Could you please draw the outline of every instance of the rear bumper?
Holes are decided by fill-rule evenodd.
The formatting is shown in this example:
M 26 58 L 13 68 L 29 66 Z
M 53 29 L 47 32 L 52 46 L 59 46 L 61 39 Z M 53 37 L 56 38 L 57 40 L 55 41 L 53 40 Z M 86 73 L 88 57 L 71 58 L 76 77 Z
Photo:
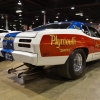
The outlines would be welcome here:
M 34 65 L 38 64 L 37 63 L 37 54 L 30 53 L 26 52 L 18 51 L 14 51 L 10 53 L 12 54 L 12 56 L 15 61 L 19 61 L 27 63 Z M 6 60 L 6 57 L 2 54 L 3 50 L 4 49 L 0 48 L 0 56 L 4 57 Z M 5 49 L 4 52 L 6 51 Z M 5 52 L 8 53 L 10 52 Z

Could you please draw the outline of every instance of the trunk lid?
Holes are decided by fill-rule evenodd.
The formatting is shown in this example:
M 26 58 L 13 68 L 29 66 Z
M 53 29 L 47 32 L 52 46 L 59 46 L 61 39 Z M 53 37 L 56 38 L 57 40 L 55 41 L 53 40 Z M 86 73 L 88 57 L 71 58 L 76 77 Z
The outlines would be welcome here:
M 28 38 L 32 37 L 36 37 L 36 36 L 39 31 L 34 32 L 36 31 L 28 31 L 26 32 L 22 32 L 17 35 L 17 37 L 27 37 Z
M 32 41 L 35 36 L 36 38 L 36 36 L 38 32 L 30 31 L 32 32 L 28 31 L 30 32 L 20 32 L 16 31 L 18 32 L 3 33 L 0 34 L 1 42 L 0 43 L 0 47 L 4 48 L 2 49 L 13 50 L 18 50 L 25 51 L 25 50 L 29 52 L 33 51 L 32 50 L 31 51 L 32 47 L 31 45 L 30 48 L 25 47 L 27 48 L 25 48 L 21 45 L 27 44 L 25 45 L 29 44 L 32 45 Z M 20 42 L 20 41 L 22 38 L 23 40 Z M 29 40 L 31 42 L 26 42 Z

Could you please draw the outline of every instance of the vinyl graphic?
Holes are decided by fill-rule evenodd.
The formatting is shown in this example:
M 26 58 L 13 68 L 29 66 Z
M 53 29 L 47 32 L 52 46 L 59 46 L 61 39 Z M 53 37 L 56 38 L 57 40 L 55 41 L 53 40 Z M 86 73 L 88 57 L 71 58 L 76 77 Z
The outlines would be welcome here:
M 13 59 L 14 61 L 13 55 L 12 57 L 12 53 L 14 50 L 14 41 L 16 37 L 20 32 L 15 32 L 17 33 L 9 33 L 6 35 L 5 36 L 3 40 L 3 50 L 2 48 L 1 52 L 4 58 L 12 61 Z

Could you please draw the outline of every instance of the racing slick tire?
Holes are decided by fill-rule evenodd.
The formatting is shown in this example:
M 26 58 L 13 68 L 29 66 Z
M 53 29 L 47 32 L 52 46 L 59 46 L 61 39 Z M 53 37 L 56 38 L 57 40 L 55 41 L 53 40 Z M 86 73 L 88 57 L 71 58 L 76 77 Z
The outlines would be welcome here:
M 85 68 L 86 62 L 86 55 L 84 51 L 85 50 L 79 49 L 77 49 L 73 51 L 65 63 L 66 64 L 60 65 L 56 65 L 55 70 L 56 68 L 56 71 L 60 76 L 71 79 L 76 79 L 82 76 L 83 73 Z

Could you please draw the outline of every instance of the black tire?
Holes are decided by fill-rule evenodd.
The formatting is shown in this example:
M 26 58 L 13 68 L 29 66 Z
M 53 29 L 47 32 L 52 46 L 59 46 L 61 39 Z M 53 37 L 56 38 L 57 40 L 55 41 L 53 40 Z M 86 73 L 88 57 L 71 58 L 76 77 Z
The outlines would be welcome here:
M 85 68 L 86 62 L 86 56 L 85 52 L 81 49 L 77 49 L 73 51 L 66 62 L 64 63 L 66 64 L 61 65 L 57 65 L 55 68 L 58 74 L 63 77 L 71 79 L 76 79 L 80 77 L 81 77 L 81 76 L 83 73 Z M 80 61 L 82 61 L 82 65 L 79 71 L 74 71 L 76 70 L 74 66 L 75 66 L 75 62 L 74 64 L 76 55 L 81 55 L 82 60 Z M 77 61 L 76 62 L 77 64 Z

